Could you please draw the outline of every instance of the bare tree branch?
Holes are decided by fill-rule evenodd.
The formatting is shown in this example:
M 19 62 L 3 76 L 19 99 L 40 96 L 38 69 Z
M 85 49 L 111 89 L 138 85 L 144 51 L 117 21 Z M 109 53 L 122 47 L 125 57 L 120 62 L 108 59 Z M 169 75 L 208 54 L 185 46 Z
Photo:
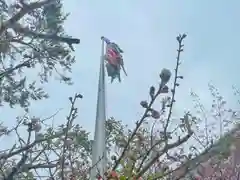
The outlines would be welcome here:
M 72 46 L 74 44 L 78 44 L 80 43 L 80 39 L 75 38 L 63 37 L 58 36 L 54 34 L 46 34 L 34 32 L 30 30 L 26 27 L 22 27 L 20 24 L 16 23 L 13 28 L 16 32 L 20 33 L 28 37 L 32 37 L 42 39 L 51 40 L 67 43 L 71 48 L 73 51 Z
M 22 164 L 23 166 L 26 161 L 28 157 L 27 154 L 24 154 L 20 161 L 18 163 L 16 167 L 13 167 L 13 169 L 11 173 L 6 177 L 7 178 L 3 180 L 14 180 L 14 176 L 18 171 L 21 167 L 22 166 Z
M 67 118 L 67 123 L 66 127 L 64 131 L 64 136 L 65 134 L 63 146 L 62 160 L 61 164 L 62 168 L 61 174 L 62 180 L 66 179 L 64 177 L 64 168 L 65 158 L 66 146 L 66 142 L 68 138 L 68 133 L 70 129 L 72 126 L 74 120 L 77 116 L 77 109 L 73 106 L 75 106 L 75 103 L 78 98 L 82 98 L 82 95 L 78 94 L 75 94 L 74 98 L 70 98 L 71 106 L 70 112 Z
M 6 76 L 10 74 L 14 71 L 19 69 L 23 67 L 30 67 L 30 60 L 26 61 L 17 65 L 16 66 L 12 68 L 8 68 L 3 72 L 0 73 L 0 80 Z
M 186 136 L 180 139 L 174 143 L 166 145 L 163 149 L 163 150 L 150 160 L 150 162 L 146 164 L 138 174 L 137 177 L 138 178 L 142 176 L 156 161 L 157 159 L 170 150 L 174 148 L 179 146 L 180 145 L 184 143 L 192 136 L 193 132 L 189 132 Z

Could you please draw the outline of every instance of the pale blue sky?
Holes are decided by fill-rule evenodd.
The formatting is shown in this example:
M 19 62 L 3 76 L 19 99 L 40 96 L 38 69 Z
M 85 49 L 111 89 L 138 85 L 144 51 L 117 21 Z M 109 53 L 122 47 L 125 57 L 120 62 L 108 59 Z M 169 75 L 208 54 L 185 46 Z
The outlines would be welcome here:
M 180 85 L 176 98 L 177 104 L 175 108 L 175 113 L 179 115 L 185 110 L 192 108 L 190 93 L 191 88 L 199 94 L 205 104 L 209 105 L 209 93 L 207 84 L 210 80 L 217 86 L 226 99 L 232 102 L 232 94 L 231 85 L 235 84 L 240 88 L 240 83 L 238 79 L 240 63 L 239 57 L 240 27 L 239 23 L 240 11 L 240 1 L 234 0 L 230 1 L 218 0 L 177 0 L 173 1 L 153 0 L 149 1 L 137 0 L 121 0 L 117 1 L 105 0 L 100 1 L 92 0 L 65 0 L 65 11 L 71 13 L 66 23 L 66 30 L 68 34 L 77 37 L 81 39 L 81 44 L 75 47 L 76 63 L 73 70 L 73 79 L 75 84 L 71 86 L 62 85 L 57 82 L 51 81 L 46 87 L 51 97 L 47 100 L 33 104 L 30 114 L 38 116 L 45 117 L 52 114 L 59 108 L 64 108 L 62 112 L 56 117 L 55 121 L 60 123 L 65 121 L 64 118 L 68 111 L 68 97 L 76 92 L 83 93 L 84 99 L 79 102 L 79 117 L 77 121 L 90 131 L 94 130 L 98 76 L 100 52 L 100 36 L 104 35 L 110 39 L 118 43 L 125 52 L 124 54 L 125 66 L 128 73 L 128 77 L 123 76 L 123 80 L 121 84 L 116 82 L 112 84 L 107 84 L 107 96 L 108 116 L 112 116 L 129 124 L 133 124 L 138 118 L 142 111 L 138 102 L 147 98 L 149 87 L 153 84 L 157 84 L 159 77 L 158 75 L 162 68 L 170 68 L 172 71 L 175 66 L 175 62 L 177 43 L 175 38 L 179 33 L 186 32 L 188 36 L 185 42 L 185 51 L 182 57 L 182 64 L 180 71 L 184 78 Z M 1 119 L 12 123 L 17 115 L 22 114 L 20 110 L 14 114 L 12 110 L 5 108 L 1 110 Z M 7 114 L 11 111 L 11 115 Z M 10 122 L 8 118 L 12 118 Z

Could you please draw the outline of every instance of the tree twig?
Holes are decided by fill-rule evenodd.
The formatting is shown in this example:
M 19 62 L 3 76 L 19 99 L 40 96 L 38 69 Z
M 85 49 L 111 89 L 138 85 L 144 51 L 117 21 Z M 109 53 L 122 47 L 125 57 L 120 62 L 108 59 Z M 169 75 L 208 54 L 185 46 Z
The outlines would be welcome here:
M 178 86 L 177 81 L 179 77 L 178 75 L 178 71 L 180 64 L 180 57 L 182 50 L 183 52 L 183 47 L 184 45 L 182 44 L 183 40 L 187 37 L 186 36 L 184 33 L 183 35 L 179 35 L 177 38 L 178 44 L 177 57 L 177 61 L 175 69 L 175 74 L 174 79 L 173 88 L 171 92 L 172 92 L 172 96 L 169 109 L 168 114 L 167 121 L 166 119 L 166 124 L 164 128 L 164 134 L 166 139 L 167 134 L 167 130 L 170 122 L 170 117 L 171 119 L 173 105 L 175 101 L 176 87 Z
M 23 36 L 34 37 L 40 39 L 52 40 L 66 43 L 69 45 L 72 50 L 73 50 L 72 47 L 73 44 L 78 44 L 80 43 L 80 39 L 67 37 L 62 37 L 55 34 L 47 34 L 35 32 L 30 30 L 29 28 L 21 26 L 20 24 L 16 23 L 13 28 L 16 32 L 23 34 L 25 35 Z
M 161 152 L 159 153 L 147 163 L 137 175 L 136 178 L 138 178 L 142 176 L 156 161 L 156 160 L 164 154 L 169 150 L 174 148 L 177 147 L 185 142 L 192 136 L 193 132 L 189 132 L 187 135 L 175 142 L 174 143 L 165 145 L 165 146 Z
M 62 180 L 66 179 L 64 177 L 64 170 L 65 158 L 66 146 L 66 142 L 68 138 L 68 133 L 71 127 L 73 122 L 76 117 L 77 113 L 77 109 L 74 107 L 77 99 L 83 97 L 79 94 L 75 94 L 74 98 L 72 99 L 71 97 L 69 98 L 71 103 L 71 106 L 69 114 L 67 118 L 67 123 L 66 128 L 64 132 L 64 136 L 65 136 L 64 138 L 62 154 L 62 161 L 60 162 L 61 164 L 61 169 L 62 167 L 61 174 Z
M 4 78 L 6 76 L 10 74 L 14 71 L 23 67 L 30 67 L 30 60 L 26 61 L 17 65 L 16 66 L 12 68 L 8 68 L 3 72 L 0 73 L 0 80 Z

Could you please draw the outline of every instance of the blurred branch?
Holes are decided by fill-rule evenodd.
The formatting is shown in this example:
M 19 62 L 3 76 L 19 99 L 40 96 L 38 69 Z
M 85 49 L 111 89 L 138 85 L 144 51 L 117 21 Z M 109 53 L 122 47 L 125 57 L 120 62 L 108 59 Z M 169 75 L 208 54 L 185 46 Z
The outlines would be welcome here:
M 54 180 L 54 173 L 53 173 L 51 168 L 50 167 L 48 168 L 50 177 L 49 178 L 53 180 Z M 50 164 L 50 161 L 48 156 L 46 152 L 45 151 L 43 152 L 46 159 L 47 164 Z
M 179 180 L 184 177 L 185 177 L 187 173 L 191 170 L 195 169 L 202 161 L 200 161 L 196 159 L 189 159 L 184 163 L 182 164 L 178 167 L 172 170 L 166 172 L 162 174 L 156 176 L 151 179 L 154 180 L 158 180 L 163 178 L 177 171 L 179 171 L 183 169 L 185 169 L 185 171 L 180 176 L 173 180 Z
M 80 39 L 75 38 L 63 37 L 58 36 L 55 34 L 45 34 L 32 31 L 28 28 L 26 27 L 22 27 L 20 24 L 16 23 L 13 28 L 16 32 L 23 34 L 28 37 L 32 37 L 40 39 L 52 40 L 66 43 L 69 45 L 72 50 L 74 50 L 72 46 L 74 44 L 78 44 L 80 43 Z
M 182 43 L 184 38 L 186 38 L 186 36 L 184 33 L 183 35 L 179 35 L 177 38 L 178 44 L 177 56 L 176 61 L 177 59 L 176 65 L 174 77 L 174 81 L 173 88 L 171 91 L 172 92 L 172 96 L 170 104 L 168 105 L 169 109 L 168 116 L 166 121 L 166 125 L 164 127 L 164 138 L 160 140 L 153 144 L 152 135 L 151 136 L 151 147 L 147 152 L 144 158 L 143 158 L 137 171 L 140 171 L 145 161 L 152 151 L 156 146 L 163 142 L 166 142 L 166 144 L 168 139 L 167 134 L 167 129 L 169 125 L 171 116 L 172 115 L 172 111 L 173 105 L 175 101 L 175 95 L 177 86 L 179 86 L 179 83 L 178 85 L 177 81 L 180 76 L 178 76 L 178 71 L 180 64 L 180 55 L 183 50 L 183 46 Z M 152 126 L 151 134 L 152 134 L 153 128 Z M 155 124 L 154 122 L 153 127 Z M 152 97 L 154 97 L 153 94 Z
M 142 176 L 156 161 L 156 160 L 171 149 L 172 149 L 179 146 L 180 145 L 184 143 L 192 136 L 193 132 L 191 130 L 187 135 L 175 142 L 174 143 L 165 145 L 165 146 L 161 152 L 160 152 L 145 165 L 142 169 L 137 175 L 136 177 L 138 178 Z
M 177 79 L 183 79 L 183 77 L 182 76 L 178 76 L 178 71 L 180 63 L 180 55 L 183 50 L 183 47 L 182 42 L 185 37 L 186 39 L 186 34 L 185 34 L 177 36 L 177 40 L 179 45 L 177 52 L 178 51 L 176 68 L 175 69 L 175 73 L 173 89 L 171 90 L 172 94 L 171 102 L 166 106 L 170 108 L 169 109 L 166 125 L 164 127 L 164 137 L 153 144 L 151 138 L 151 143 L 152 145 L 148 151 L 147 152 L 146 156 L 144 157 L 143 158 L 137 171 L 137 178 L 141 177 L 159 158 L 161 156 L 167 152 L 167 151 L 180 145 L 185 142 L 191 137 L 193 133 L 191 129 L 190 128 L 189 124 L 184 124 L 187 126 L 188 134 L 184 137 L 172 144 L 168 144 L 168 139 L 169 139 L 167 131 L 172 113 L 172 108 L 175 101 L 175 95 L 176 87 L 180 86 L 177 82 Z M 160 75 L 161 81 L 161 82 L 158 89 L 156 93 L 155 92 L 155 87 L 151 86 L 149 94 L 151 98 L 150 103 L 144 102 L 140 104 L 145 108 L 145 111 L 141 119 L 136 123 L 136 127 L 133 131 L 124 148 L 121 154 L 117 160 L 116 159 L 115 164 L 113 168 L 113 172 L 117 168 L 120 162 L 124 156 L 128 149 L 130 144 L 132 141 L 138 130 L 144 121 L 147 117 L 151 116 L 156 119 L 157 119 L 162 115 L 159 113 L 155 111 L 157 110 L 152 109 L 152 106 L 157 98 L 161 93 L 165 93 L 168 92 L 168 88 L 166 85 L 170 79 L 171 75 L 171 72 L 167 69 L 163 69 Z M 155 147 L 161 143 L 161 142 L 165 142 L 165 147 L 152 158 L 147 164 L 143 166 L 144 162 Z
M 42 39 L 58 41 L 63 42 L 68 44 L 72 51 L 73 50 L 74 51 L 72 44 L 78 44 L 80 43 L 80 39 L 75 38 L 63 37 L 58 36 L 55 34 L 46 34 L 35 32 L 26 27 L 20 26 L 22 25 L 17 22 L 27 14 L 31 12 L 36 9 L 40 8 L 43 6 L 48 6 L 56 2 L 53 0 L 43 0 L 45 1 L 36 2 L 28 4 L 27 4 L 22 1 L 21 2 L 21 6 L 19 11 L 12 17 L 8 20 L 2 23 L 0 27 L 0 36 L 6 29 L 11 28 L 12 28 L 17 32 L 23 34 L 24 34 L 24 36 L 37 38 Z
M 167 131 L 170 121 L 170 117 L 171 119 L 173 105 L 175 101 L 175 99 L 176 87 L 180 85 L 177 82 L 177 81 L 180 77 L 182 79 L 183 77 L 182 76 L 178 76 L 178 70 L 181 63 L 180 62 L 180 56 L 182 51 L 183 53 L 183 49 L 184 45 L 182 43 L 185 38 L 186 38 L 186 34 L 182 34 L 184 35 L 180 35 L 177 37 L 178 45 L 177 56 L 176 61 L 177 59 L 175 70 L 175 74 L 174 78 L 173 89 L 171 90 L 172 94 L 171 103 L 170 101 L 168 116 L 166 122 L 166 126 L 165 124 L 164 130 L 165 140 L 167 137 Z
M 137 172 L 139 172 L 144 164 L 144 163 L 147 159 L 156 146 L 165 141 L 163 140 L 159 140 L 154 144 L 152 145 L 145 155 L 140 164 L 138 168 Z
M 63 133 L 65 132 L 60 132 L 62 133 L 56 133 L 56 134 L 49 137 L 44 138 L 36 140 L 32 143 L 21 148 L 15 151 L 11 152 L 6 155 L 0 157 L 0 161 L 2 159 L 6 159 L 19 154 L 27 150 L 32 148 L 33 147 L 38 144 L 46 141 L 49 140 L 57 138 L 65 134 Z
M 155 120 L 151 128 L 150 137 L 150 144 L 151 148 L 148 150 L 147 151 L 147 152 L 143 158 L 137 170 L 138 173 L 142 167 L 144 163 L 147 159 L 150 154 L 155 147 L 162 142 L 163 142 L 163 140 L 159 140 L 158 142 L 154 144 L 153 141 L 153 132 L 155 125 L 157 121 L 158 120 Z M 164 113 L 162 112 L 161 112 L 160 115 Z
M 36 9 L 41 8 L 41 7 L 46 5 L 50 5 L 51 2 L 55 2 L 52 0 L 43 0 L 45 1 L 36 2 L 28 4 L 24 3 L 23 0 L 20 1 L 22 6 L 20 10 L 12 17 L 8 20 L 4 22 L 0 22 L 2 23 L 0 27 L 0 37 L 1 35 L 6 29 L 10 28 L 22 18 L 27 14 L 30 12 L 31 12 Z
M 80 94 L 75 94 L 74 98 L 70 97 L 69 99 L 71 103 L 71 106 L 69 114 L 67 118 L 67 122 L 66 129 L 64 131 L 64 137 L 65 135 L 64 139 L 63 148 L 62 158 L 63 158 L 61 163 L 62 171 L 61 169 L 61 174 L 62 180 L 66 179 L 64 177 L 64 168 L 65 158 L 66 146 L 66 142 L 68 138 L 68 133 L 72 126 L 74 120 L 77 116 L 77 108 L 75 108 L 75 104 L 77 99 L 80 98 L 82 98 L 82 95 Z
M 26 61 L 17 65 L 16 66 L 11 68 L 7 68 L 5 71 L 0 73 L 0 80 L 4 78 L 6 76 L 10 74 L 14 71 L 23 67 L 30 67 L 30 60 Z
M 39 164 L 31 165 L 25 164 L 27 165 L 23 165 L 22 169 L 26 170 L 27 171 L 32 169 L 36 169 L 43 168 L 41 169 L 50 168 L 54 168 L 58 165 L 56 164 Z
M 23 153 L 22 157 L 15 167 L 12 168 L 12 172 L 7 176 L 6 180 L 14 180 L 14 176 L 19 172 L 21 168 L 25 163 L 27 161 L 29 154 L 29 150 L 31 149 L 26 149 L 28 150 L 24 153 Z M 31 137 L 32 132 L 31 134 L 31 131 L 28 132 L 27 145 L 31 144 L 30 143 Z
M 17 174 L 17 173 L 21 167 L 26 161 L 28 157 L 27 152 L 26 155 L 25 153 L 19 162 L 18 162 L 17 166 L 12 168 L 12 172 L 3 180 L 14 180 L 14 175 Z
M 132 141 L 138 130 L 142 124 L 146 117 L 147 119 L 148 115 L 148 112 L 150 112 L 152 108 L 151 108 L 156 99 L 159 95 L 161 92 L 162 87 L 160 84 L 158 92 L 154 95 L 149 104 L 145 110 L 145 111 L 141 119 L 139 120 L 141 121 L 136 122 L 136 127 L 133 131 L 124 148 L 121 154 L 117 160 L 115 161 L 115 165 L 113 167 L 113 171 L 115 171 L 118 166 L 120 162 L 124 156 L 129 146 L 131 141 Z

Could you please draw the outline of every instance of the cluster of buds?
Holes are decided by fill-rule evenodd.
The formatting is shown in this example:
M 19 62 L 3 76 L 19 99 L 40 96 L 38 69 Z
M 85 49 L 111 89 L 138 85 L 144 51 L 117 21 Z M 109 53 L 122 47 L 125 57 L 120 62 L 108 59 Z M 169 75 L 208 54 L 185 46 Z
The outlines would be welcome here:
M 26 122 L 28 121 L 24 121 L 23 124 L 27 126 L 28 126 L 28 131 L 35 131 L 36 133 L 40 132 L 41 128 L 42 128 L 40 123 L 40 119 L 35 117 L 33 117 L 30 121 Z
M 168 83 L 171 77 L 171 71 L 168 69 L 163 68 L 161 72 L 159 76 L 160 76 L 161 81 L 160 83 L 160 87 L 158 91 L 156 92 L 155 92 L 156 90 L 154 86 L 151 86 L 149 90 L 149 94 L 152 100 L 154 101 L 159 94 L 162 93 L 168 93 L 169 88 L 168 87 L 166 84 Z M 149 105 L 147 101 L 141 101 L 140 105 L 144 108 L 149 110 L 151 114 L 148 116 L 150 116 L 155 119 L 159 119 L 160 117 L 160 112 L 149 107 Z

